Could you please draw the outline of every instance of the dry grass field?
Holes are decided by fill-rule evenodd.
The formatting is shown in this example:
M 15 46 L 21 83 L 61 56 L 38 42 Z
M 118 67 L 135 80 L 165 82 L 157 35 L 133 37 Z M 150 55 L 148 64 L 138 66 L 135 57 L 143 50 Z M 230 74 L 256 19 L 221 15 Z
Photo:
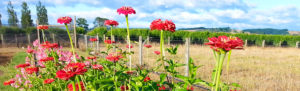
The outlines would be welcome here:
M 300 49 L 292 48 L 276 48 L 270 47 L 266 48 L 256 47 L 247 47 L 243 50 L 234 50 L 232 53 L 228 75 L 224 64 L 223 79 L 221 79 L 225 82 L 232 82 L 239 83 L 242 87 L 242 91 L 300 91 Z M 215 64 L 211 49 L 208 46 L 192 45 L 190 47 L 190 54 L 193 59 L 197 65 L 203 65 L 198 71 L 198 77 L 199 77 L 206 81 L 210 81 L 210 77 L 212 69 Z M 157 66 L 156 62 L 157 56 L 152 52 L 159 49 L 159 44 L 153 43 L 152 45 L 153 47 L 149 49 L 144 48 L 143 51 L 144 58 L 144 63 L 151 67 Z M 181 63 L 185 63 L 185 49 L 186 49 L 184 45 L 180 45 L 177 56 L 171 56 L 166 53 L 169 59 L 170 58 L 176 59 L 176 61 Z M 5 54 L 8 52 L 17 52 L 24 51 L 24 49 L 12 48 L 0 48 L 0 53 Z M 133 56 L 133 64 L 138 64 L 138 45 L 134 45 L 133 51 L 136 53 Z M 185 66 L 177 69 L 184 75 L 185 70 Z M 86 52 L 78 51 L 80 55 L 87 55 Z M 125 44 L 118 44 L 118 46 L 122 46 L 125 47 Z M 100 50 L 105 50 L 102 44 Z
M 221 79 L 225 82 L 230 82 L 239 83 L 242 87 L 242 91 L 300 91 L 300 49 L 294 48 L 280 48 L 270 47 L 266 48 L 256 47 L 247 47 L 242 50 L 236 50 L 232 51 L 232 53 L 228 75 L 226 70 L 226 66 L 224 64 L 223 79 Z M 206 81 L 210 81 L 211 72 L 215 64 L 211 49 L 208 46 L 192 45 L 190 47 L 190 55 L 194 60 L 197 65 L 204 65 L 198 69 L 198 74 L 199 77 Z M 155 64 L 157 56 L 152 52 L 159 49 L 159 44 L 153 44 L 152 43 L 153 47 L 149 49 L 144 48 L 144 61 L 149 67 L 153 67 L 158 66 Z M 177 56 L 176 57 L 166 54 L 169 58 L 173 58 L 177 60 L 177 61 L 181 63 L 185 63 L 185 49 L 186 49 L 184 45 L 180 45 Z M 135 45 L 133 49 L 135 53 L 133 56 L 133 64 L 138 64 L 138 45 Z M 182 67 L 178 69 L 183 75 L 185 71 L 185 67 Z M 149 54 L 147 56 L 147 49 Z M 124 45 L 118 45 L 121 46 L 126 46 Z M 226 62 L 223 63 L 226 64 Z

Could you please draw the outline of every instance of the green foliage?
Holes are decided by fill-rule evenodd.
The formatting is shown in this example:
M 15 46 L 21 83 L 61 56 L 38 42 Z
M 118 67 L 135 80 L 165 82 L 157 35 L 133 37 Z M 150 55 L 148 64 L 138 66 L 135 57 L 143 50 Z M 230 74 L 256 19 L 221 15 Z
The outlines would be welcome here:
M 17 26 L 17 24 L 19 21 L 17 17 L 17 15 L 15 11 L 13 5 L 12 7 L 12 3 L 10 0 L 8 3 L 7 10 L 9 18 L 8 16 L 8 22 L 10 26 Z
M 48 25 L 48 19 L 47 10 L 44 5 L 41 4 L 41 2 L 40 0 L 37 6 L 36 5 L 37 13 L 37 17 L 40 25 Z
M 86 32 L 85 28 L 81 27 L 76 27 L 76 33 L 79 34 L 86 34 Z
M 33 23 L 33 20 L 31 18 L 30 12 L 31 13 L 28 6 L 26 2 L 24 2 L 22 3 L 22 7 L 21 14 L 22 12 L 21 20 L 21 24 L 23 28 L 26 28 L 33 25 L 32 21 Z
M 78 18 L 76 21 L 78 27 L 81 27 L 85 29 L 86 32 L 88 29 L 89 24 L 87 24 L 87 20 L 84 18 Z

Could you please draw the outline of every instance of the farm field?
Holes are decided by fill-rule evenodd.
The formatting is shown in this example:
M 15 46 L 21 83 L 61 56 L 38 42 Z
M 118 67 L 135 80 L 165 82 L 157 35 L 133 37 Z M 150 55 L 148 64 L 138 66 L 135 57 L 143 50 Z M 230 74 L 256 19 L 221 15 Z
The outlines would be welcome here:
M 239 83 L 242 87 L 242 91 L 296 91 L 300 89 L 300 55 L 299 53 L 300 49 L 292 48 L 281 48 L 269 47 L 265 48 L 257 47 L 246 47 L 242 50 L 233 50 L 232 53 L 229 69 L 229 75 L 227 74 L 226 67 L 226 63 L 224 63 L 224 69 L 223 73 L 224 79 L 223 77 L 224 82 L 234 82 Z M 196 64 L 197 65 L 204 65 L 199 68 L 197 73 L 199 77 L 206 81 L 210 81 L 211 77 L 211 73 L 215 63 L 213 58 L 212 51 L 208 46 L 192 45 L 190 47 L 190 55 Z M 147 57 L 147 49 L 145 48 L 143 49 L 144 53 L 144 59 L 145 64 L 151 68 L 152 67 L 158 66 L 154 64 L 156 61 L 158 56 L 152 52 L 159 49 L 159 44 L 152 44 L 154 47 L 149 49 L 149 57 Z M 185 49 L 184 45 L 180 45 L 177 56 L 172 58 L 176 59 L 176 61 L 181 63 L 185 63 Z M 133 50 L 135 53 L 133 57 L 133 64 L 138 64 L 138 48 L 133 47 Z M 185 72 L 185 67 L 178 69 L 183 76 Z M 168 53 L 166 53 L 169 57 Z

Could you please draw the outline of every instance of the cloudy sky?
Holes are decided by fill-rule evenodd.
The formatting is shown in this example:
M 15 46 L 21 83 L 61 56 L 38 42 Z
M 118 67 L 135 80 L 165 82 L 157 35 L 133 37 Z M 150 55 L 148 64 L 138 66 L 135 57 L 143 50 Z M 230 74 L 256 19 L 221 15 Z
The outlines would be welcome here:
M 300 31 L 300 0 L 40 0 L 44 4 L 45 4 L 48 11 L 49 20 L 50 24 L 57 24 L 56 19 L 61 16 L 75 16 L 87 19 L 90 27 L 94 25 L 92 23 L 94 18 L 98 16 L 119 21 L 120 25 L 119 27 L 125 27 L 125 19 L 123 15 L 118 15 L 116 11 L 119 7 L 124 6 L 132 6 L 136 10 L 137 14 L 129 16 L 130 27 L 139 28 L 148 28 L 152 20 L 159 18 L 164 19 L 169 19 L 175 22 L 177 28 L 204 27 L 230 27 L 236 29 L 259 28 L 276 28 L 294 30 Z M 21 13 L 21 2 L 26 1 L 29 5 L 30 10 L 31 8 L 31 13 L 34 20 L 36 19 L 36 5 L 39 0 L 16 0 L 11 0 L 17 12 L 17 15 L 20 19 Z M 0 0 L 0 12 L 2 15 L 2 23 L 7 24 L 8 15 L 7 14 L 7 4 L 9 0 Z

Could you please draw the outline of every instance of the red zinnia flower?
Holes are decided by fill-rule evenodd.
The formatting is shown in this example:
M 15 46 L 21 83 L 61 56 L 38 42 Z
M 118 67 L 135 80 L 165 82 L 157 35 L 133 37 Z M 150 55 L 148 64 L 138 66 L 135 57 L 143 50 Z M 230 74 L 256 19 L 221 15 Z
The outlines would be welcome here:
M 96 38 L 90 38 L 89 41 L 94 42 L 99 40 Z
M 127 71 L 126 74 L 130 75 L 134 73 L 133 71 Z
M 54 60 L 54 58 L 52 57 L 46 57 L 39 60 L 41 62 L 45 62 Z
M 219 38 L 214 37 L 210 38 L 208 38 L 209 42 L 204 44 L 206 45 L 210 45 L 210 47 L 216 51 L 224 50 L 225 51 L 229 51 L 233 49 L 242 49 L 243 47 L 243 41 L 237 37 L 233 37 L 221 36 L 217 37 Z
M 31 54 L 32 53 L 35 51 L 32 49 L 27 49 L 26 52 Z
M 54 80 L 55 82 L 55 80 L 51 78 L 52 79 L 48 79 L 44 80 L 44 84 L 49 84 L 53 82 Z
M 166 87 L 162 85 L 162 86 L 158 88 L 159 91 L 164 90 L 166 90 Z
M 85 64 L 83 63 L 70 63 L 62 70 L 60 70 L 56 72 L 56 77 L 61 79 L 63 80 L 67 80 L 76 75 L 80 75 L 85 73 L 85 72 L 88 70 L 84 68 L 85 66 Z
M 194 90 L 193 86 L 187 86 L 187 91 L 193 91 Z
M 123 85 L 120 87 L 121 91 L 129 90 L 129 87 L 124 85 Z
M 111 26 L 118 26 L 119 24 L 117 21 L 113 20 L 106 20 L 104 24 L 104 25 Z
M 160 55 L 160 51 L 154 51 L 154 52 L 156 55 Z
M 72 18 L 68 16 L 64 16 L 66 17 L 61 17 L 57 19 L 57 22 L 61 24 L 69 24 L 72 20 Z
M 98 70 L 103 70 L 103 66 L 98 64 L 94 64 L 96 65 L 92 65 L 92 68 Z
M 81 90 L 84 91 L 85 91 L 85 88 L 83 82 L 80 82 Z M 73 91 L 73 85 L 72 84 L 68 84 L 68 87 L 69 91 Z M 79 91 L 79 84 L 77 83 L 76 82 L 75 87 L 76 91 Z
M 109 44 L 115 43 L 115 41 L 108 40 L 104 40 L 104 43 Z
M 153 47 L 151 46 L 153 45 L 149 45 L 145 44 L 144 47 L 149 48 Z
M 124 57 L 119 53 L 113 53 L 109 54 L 107 57 L 106 55 L 106 59 L 113 62 L 117 62 L 118 61 L 122 58 Z
M 4 86 L 13 84 L 14 82 L 15 84 L 15 80 L 11 79 L 9 80 L 4 82 L 3 84 Z
M 57 43 L 50 43 L 49 41 L 45 41 L 47 42 L 42 43 L 42 46 L 46 48 L 58 48 L 59 47 Z
M 68 80 L 75 75 L 75 74 L 70 71 L 60 70 L 59 69 L 56 73 L 56 77 L 63 80 Z
M 170 20 L 167 20 L 163 21 L 160 19 L 155 19 L 157 20 L 153 20 L 150 26 L 150 29 L 153 30 L 162 30 L 166 31 L 175 32 L 176 27 L 174 23 Z
M 136 14 L 136 12 L 132 7 L 128 6 L 122 6 L 121 8 L 117 9 L 117 12 L 120 14 L 125 14 L 123 15 L 128 16 L 128 14 Z
M 129 45 L 126 45 L 126 48 L 129 48 Z M 130 48 L 133 48 L 132 44 L 131 46 L 130 44 Z
M 39 70 L 39 68 L 37 67 L 29 67 L 24 70 L 29 74 L 33 74 L 32 73 L 40 71 Z
M 19 68 L 24 68 L 29 66 L 31 65 L 26 63 L 24 64 L 20 64 L 14 67 Z
M 37 29 L 45 30 L 49 29 L 49 26 L 45 25 L 40 25 L 36 27 L 38 28 Z
M 144 78 L 144 82 L 147 82 L 151 80 L 150 77 L 148 77 L 148 76 Z
M 93 57 L 87 57 L 87 59 L 94 60 L 98 57 L 95 56 L 91 56 Z

